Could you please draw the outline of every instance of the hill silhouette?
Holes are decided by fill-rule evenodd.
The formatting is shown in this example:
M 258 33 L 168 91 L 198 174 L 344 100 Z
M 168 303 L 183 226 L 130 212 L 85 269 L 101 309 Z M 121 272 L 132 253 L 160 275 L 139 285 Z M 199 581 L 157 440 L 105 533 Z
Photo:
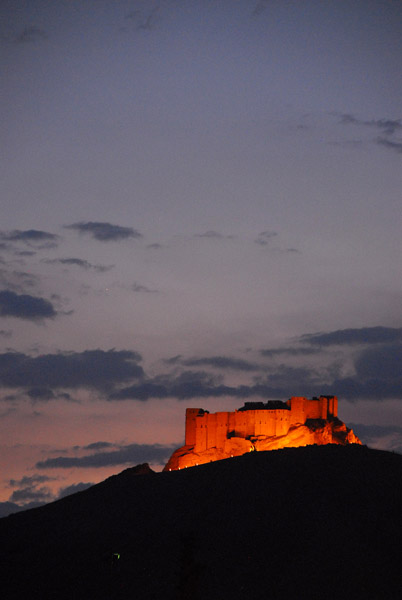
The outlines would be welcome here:
M 132 599 L 151 600 L 238 600 L 246 598 L 283 599 L 394 599 L 402 597 L 401 555 L 402 545 L 402 456 L 357 445 L 326 445 L 253 453 L 180 471 L 155 473 L 146 465 L 130 468 L 89 489 L 45 506 L 9 516 L 0 520 L 1 557 L 0 586 L 3 598 L 75 600 Z

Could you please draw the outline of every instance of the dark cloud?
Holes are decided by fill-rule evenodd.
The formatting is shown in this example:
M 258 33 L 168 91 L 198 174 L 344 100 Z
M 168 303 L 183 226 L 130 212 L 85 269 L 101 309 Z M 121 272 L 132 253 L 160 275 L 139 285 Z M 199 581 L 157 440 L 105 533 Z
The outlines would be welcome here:
M 378 139 L 377 137 L 376 143 L 394 151 L 398 153 L 402 153 L 402 141 L 394 141 L 379 137 Z
M 15 513 L 37 507 L 42 506 L 45 502 L 31 502 L 27 503 L 22 506 L 16 503 L 7 501 L 5 502 L 0 502 L 0 518 L 2 518 Z
M 12 331 L 10 330 L 0 330 L 0 337 L 6 338 L 10 338 L 12 335 Z
M 28 257 L 35 256 L 37 253 L 35 251 L 23 250 L 21 251 L 17 250 L 13 252 L 15 256 L 24 257 Z
M 50 388 L 44 387 L 34 387 L 36 388 L 32 388 L 27 391 L 27 395 L 33 400 L 40 401 L 44 401 L 51 400 L 55 398 L 55 394 L 54 393 Z
M 261 369 L 261 365 L 256 364 L 245 360 L 222 356 L 214 356 L 208 357 L 192 358 L 181 361 L 183 365 L 191 367 L 209 366 L 214 368 L 223 369 L 227 369 L 239 371 L 255 371 Z
M 25 476 L 18 480 L 14 479 L 9 480 L 9 486 L 13 488 L 18 488 L 13 491 L 9 499 L 10 506 L 0 506 L 0 512 L 3 508 L 3 516 L 22 509 L 26 509 L 42 505 L 46 503 L 68 494 L 55 496 L 48 486 L 41 486 L 41 484 L 58 479 L 41 474 L 35 474 L 31 476 Z M 63 492 L 69 488 L 62 488 L 59 492 Z
M 173 450 L 178 446 L 153 444 L 149 445 L 131 444 L 109 452 L 100 452 L 81 457 L 69 457 L 61 456 L 44 460 L 37 463 L 36 467 L 40 469 L 65 468 L 99 468 L 107 466 L 113 466 L 129 464 L 136 464 L 146 462 L 160 464 L 164 464 L 168 460 Z
M 8 241 L 20 241 L 28 243 L 32 242 L 36 243 L 40 243 L 48 241 L 57 241 L 58 236 L 54 234 L 40 230 L 28 229 L 30 230 L 14 230 L 10 232 L 0 232 L 0 239 Z
M 274 231 L 270 231 L 266 230 L 259 233 L 256 239 L 254 240 L 256 244 L 263 246 L 265 246 L 269 244 L 271 239 L 277 236 L 279 234 L 278 233 Z
M 310 386 L 321 379 L 319 375 L 315 369 L 304 367 L 295 367 L 284 365 L 279 365 L 275 371 L 268 375 L 265 381 L 271 386 L 273 385 L 277 387 L 294 389 L 295 384 L 297 387 L 306 385 Z M 296 390 L 293 395 L 300 395 L 298 390 Z
M 110 400 L 121 400 L 130 399 L 144 401 L 154 398 L 162 399 L 171 397 L 180 400 L 186 400 L 194 398 L 213 398 L 225 396 L 242 399 L 257 397 L 272 399 L 281 399 L 293 396 L 304 396 L 335 395 L 347 400 L 366 399 L 382 400 L 388 398 L 402 398 L 402 376 L 400 366 L 402 362 L 402 345 L 396 344 L 388 346 L 379 345 L 372 349 L 360 352 L 355 360 L 355 375 L 343 378 L 341 374 L 342 363 L 338 362 L 319 369 L 304 366 L 296 367 L 283 364 L 277 366 L 269 373 L 249 385 L 230 386 L 223 384 L 221 378 L 212 377 L 209 373 L 186 371 L 177 376 L 173 374 L 157 377 L 120 389 L 109 396 Z
M 98 272 L 104 272 L 108 271 L 112 269 L 114 265 L 107 266 L 101 265 L 96 265 L 92 264 L 86 260 L 77 258 L 61 258 L 57 259 L 45 259 L 41 261 L 47 264 L 59 264 L 67 266 L 77 266 L 86 270 L 94 270 Z
M 41 355 L 34 358 L 21 353 L 12 352 L 0 354 L 0 383 L 7 387 L 32 388 L 40 389 L 35 399 L 39 399 L 41 393 L 45 394 L 45 400 L 50 399 L 48 390 L 55 388 L 74 388 L 83 387 L 101 390 L 109 390 L 117 384 L 121 384 L 130 380 L 141 378 L 144 370 L 137 363 L 142 359 L 138 353 L 131 351 L 116 351 L 88 350 L 80 353 L 75 352 Z
M 28 230 L 13 230 L 8 232 L 4 231 L 0 231 L 0 240 L 7 242 L 17 243 L 21 242 L 36 249 L 47 249 L 56 247 L 60 241 L 60 237 L 58 235 L 40 230 L 30 229 Z M 26 252 L 24 255 L 28 255 Z
M 401 369 L 402 359 L 402 343 L 379 344 L 359 352 L 354 361 L 355 373 L 348 377 L 335 377 L 332 381 L 331 385 L 336 395 L 349 400 L 365 399 L 369 400 L 402 399 L 402 373 Z
M 109 400 L 123 400 L 130 399 L 144 401 L 154 398 L 162 399 L 171 397 L 180 400 L 186 400 L 194 398 L 211 398 L 222 397 L 245 398 L 259 396 L 266 398 L 277 398 L 292 393 L 291 381 L 287 380 L 283 374 L 280 381 L 282 385 L 285 379 L 286 387 L 279 387 L 276 382 L 271 382 L 269 378 L 263 381 L 251 385 L 229 386 L 222 383 L 221 377 L 217 377 L 205 372 L 186 371 L 178 375 L 168 375 L 156 377 L 122 389 L 109 395 Z M 285 374 L 289 377 L 290 371 Z
M 26 27 L 18 34 L 14 36 L 13 41 L 20 44 L 30 43 L 34 43 L 40 41 L 47 40 L 49 36 L 44 30 L 38 27 L 32 25 Z
M 38 483 L 53 480 L 56 478 L 38 474 L 31 477 L 24 477 L 20 480 L 10 480 L 11 487 L 22 486 L 20 490 L 15 490 L 12 494 L 8 502 L 4 502 L 0 503 L 0 518 L 10 514 L 37 507 L 42 506 L 47 503 L 87 489 L 93 485 L 93 483 L 80 482 L 61 488 L 56 496 L 48 487 L 39 487 Z
M 351 423 L 350 426 L 355 432 L 358 431 L 358 438 L 370 438 L 371 441 L 375 438 L 383 437 L 387 436 L 391 434 L 397 434 L 402 437 L 402 427 L 391 425 L 382 426 L 376 425 L 368 425 L 356 423 Z
M 152 243 L 147 245 L 147 248 L 152 249 L 159 249 L 163 248 L 163 245 L 159 243 Z
M 4 290 L 0 292 L 0 316 L 17 318 L 36 321 L 48 318 L 53 318 L 58 314 L 55 309 L 52 303 L 44 298 L 33 296 L 26 294 L 18 294 L 12 291 Z
M 139 293 L 158 293 L 158 290 L 154 289 L 151 289 L 143 285 L 139 284 L 135 282 L 131 287 L 130 290 Z
M 387 426 L 367 425 L 356 423 L 348 423 L 348 424 L 363 443 L 369 446 L 402 454 L 402 428 L 395 426 Z
M 14 491 L 10 497 L 10 502 L 20 502 L 24 503 L 29 502 L 48 502 L 54 499 L 53 495 L 49 488 L 45 486 L 41 487 L 29 486 L 24 488 Z
M 130 227 L 124 227 L 105 222 L 79 222 L 74 224 L 63 226 L 67 229 L 72 229 L 77 231 L 82 234 L 88 234 L 96 240 L 105 242 L 114 241 L 118 241 L 130 238 L 134 238 L 135 239 L 143 237 L 138 231 Z
M 27 487 L 50 481 L 55 479 L 46 475 L 37 474 L 32 476 L 25 476 L 18 480 L 12 479 L 9 480 L 9 487 Z
M 86 489 L 94 484 L 80 482 L 60 489 L 56 496 L 47 486 L 41 486 L 41 484 L 58 479 L 42 474 L 35 474 L 31 476 L 25 476 L 18 480 L 14 479 L 9 480 L 9 486 L 13 488 L 20 488 L 13 491 L 9 499 L 9 503 L 15 506 L 3 507 L 7 515 L 11 512 L 15 512 L 15 507 L 20 508 L 22 503 L 22 508 L 26 509 L 31 507 L 33 502 L 37 506 L 66 496 Z
M 199 397 L 230 395 L 235 388 L 216 384 L 220 380 L 209 373 L 203 372 L 186 371 L 177 376 L 160 376 L 144 381 L 137 385 L 129 386 L 111 394 L 109 399 L 114 400 L 132 399 L 145 401 L 151 398 L 164 398 L 173 397 L 180 400 Z
M 379 119 L 365 120 L 359 119 L 350 114 L 342 114 L 341 117 L 341 124 L 349 124 L 360 125 L 375 128 L 381 130 L 384 135 L 393 135 L 397 131 L 402 130 L 402 119 Z
M 90 483 L 81 482 L 74 484 L 73 484 L 60 489 L 59 492 L 57 499 L 60 499 L 70 495 L 76 493 L 83 491 L 94 485 L 94 483 Z
M 364 344 L 377 344 L 388 343 L 396 341 L 402 341 L 402 328 L 379 327 L 370 327 L 355 329 L 348 329 L 338 330 L 326 333 L 305 334 L 300 338 L 300 342 L 321 346 Z
M 387 328 L 367 328 L 359 330 L 341 330 L 330 337 L 325 337 L 321 340 L 313 343 L 318 343 L 322 341 L 323 345 L 342 344 L 366 344 L 370 346 L 359 350 L 353 361 L 354 373 L 346 378 L 341 375 L 342 363 L 335 363 L 320 371 L 304 367 L 300 369 L 295 369 L 282 365 L 267 377 L 263 385 L 280 389 L 282 395 L 304 395 L 317 396 L 321 394 L 332 394 L 351 401 L 361 399 L 371 400 L 402 399 L 402 344 L 396 340 L 401 340 L 401 330 L 394 330 Z M 384 343 L 388 340 L 395 340 L 395 343 Z
M 397 380 L 402 379 L 402 344 L 391 344 L 379 347 L 371 348 L 364 351 L 359 355 L 355 362 L 356 374 L 358 378 L 366 380 L 377 378 L 384 380 Z

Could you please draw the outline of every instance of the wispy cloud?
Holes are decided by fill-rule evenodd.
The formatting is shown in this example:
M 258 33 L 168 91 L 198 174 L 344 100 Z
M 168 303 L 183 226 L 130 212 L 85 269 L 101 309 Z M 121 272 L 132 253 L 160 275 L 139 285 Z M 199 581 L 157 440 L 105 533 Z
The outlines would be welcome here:
M 392 328 L 379 326 L 377 327 L 353 328 L 340 330 L 324 333 L 304 334 L 299 338 L 300 342 L 320 346 L 367 344 L 380 344 L 398 341 L 402 341 L 402 328 Z
M 102 265 L 95 265 L 83 259 L 75 258 L 69 258 L 47 259 L 43 259 L 41 262 L 48 264 L 59 264 L 65 266 L 77 266 L 83 269 L 88 270 L 93 270 L 97 272 L 106 272 L 112 269 L 115 265 L 108 265 L 110 266 Z
M 394 151 L 400 154 L 402 153 L 402 140 L 400 141 L 394 141 L 384 138 L 379 137 L 378 139 L 377 137 L 376 143 Z
M 270 348 L 262 349 L 259 351 L 262 356 L 267 357 L 272 357 L 284 355 L 289 356 L 305 356 L 319 353 L 322 351 L 318 348 L 304 347 L 284 347 L 280 348 Z
M 267 246 L 274 237 L 278 236 L 278 233 L 274 231 L 269 230 L 265 230 L 258 234 L 257 238 L 253 241 L 257 244 L 263 246 Z
M 396 134 L 402 134 L 402 119 L 377 119 L 365 120 L 357 118 L 353 115 L 349 114 L 342 114 L 340 117 L 340 123 L 344 125 L 351 125 L 374 129 L 375 129 L 382 134 L 372 140 L 371 141 L 388 149 L 397 153 L 402 153 L 402 141 L 401 137 L 396 137 Z
M 32 273 L 8 268 L 3 268 L 5 269 L 0 269 L 0 286 L 7 289 L 11 290 L 15 292 L 24 292 L 28 288 L 32 289 L 39 285 L 39 278 Z
M 132 11 L 125 16 L 125 23 L 120 29 L 122 33 L 133 31 L 150 31 L 154 29 L 159 19 L 159 15 L 160 7 L 156 6 L 148 10 L 144 10 L 138 9 Z
M 31 25 L 26 27 L 21 31 L 13 37 L 13 41 L 20 44 L 31 43 L 35 43 L 41 41 L 47 40 L 49 36 L 46 31 L 34 25 Z
M 130 288 L 131 291 L 138 293 L 158 293 L 158 290 L 154 289 L 151 289 L 146 286 L 139 284 L 135 282 Z
M 350 124 L 374 128 L 381 130 L 383 134 L 388 135 L 392 135 L 396 132 L 402 130 L 402 119 L 380 119 L 364 120 L 357 118 L 353 115 L 349 114 L 341 114 L 341 123 L 346 125 Z
M 248 372 L 261 370 L 262 366 L 258 364 L 241 359 L 223 356 L 212 356 L 208 357 L 190 358 L 181 361 L 183 365 L 191 367 L 207 367 L 209 366 L 213 368 L 226 370 L 227 369 L 237 371 L 244 371 Z
M 200 234 L 195 234 L 195 236 L 193 237 L 199 238 L 214 239 L 218 240 L 219 239 L 233 239 L 234 236 L 221 233 L 214 230 L 209 230 L 205 232 Z
M 97 441 L 99 442 L 94 442 L 87 445 L 82 448 L 85 450 L 92 450 L 96 451 L 103 450 L 107 448 L 111 448 L 117 446 L 114 444 L 109 442 L 101 441 Z

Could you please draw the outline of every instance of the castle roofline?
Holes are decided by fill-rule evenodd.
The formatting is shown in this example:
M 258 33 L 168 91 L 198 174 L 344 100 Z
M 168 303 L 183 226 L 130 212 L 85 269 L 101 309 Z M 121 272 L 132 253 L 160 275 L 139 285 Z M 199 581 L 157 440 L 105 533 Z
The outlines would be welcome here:
M 290 410 L 290 406 L 282 401 L 269 401 L 264 404 L 263 402 L 245 402 L 244 406 L 238 409 L 239 412 L 247 411 L 252 410 Z

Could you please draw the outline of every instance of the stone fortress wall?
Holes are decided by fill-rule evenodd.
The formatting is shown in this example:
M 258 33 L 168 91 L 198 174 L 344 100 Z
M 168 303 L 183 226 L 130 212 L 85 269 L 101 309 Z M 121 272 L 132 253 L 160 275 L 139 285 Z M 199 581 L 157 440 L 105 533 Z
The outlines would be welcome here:
M 286 402 L 246 402 L 244 407 L 234 412 L 223 412 L 211 413 L 199 408 L 187 408 L 186 413 L 185 446 L 193 446 L 193 451 L 197 453 L 205 451 L 211 448 L 223 448 L 226 440 L 232 438 L 261 438 L 287 435 L 290 428 L 295 425 L 304 425 L 308 419 L 321 419 L 326 420 L 337 417 L 337 409 L 338 401 L 335 396 L 321 396 L 310 400 L 304 397 L 293 397 Z

